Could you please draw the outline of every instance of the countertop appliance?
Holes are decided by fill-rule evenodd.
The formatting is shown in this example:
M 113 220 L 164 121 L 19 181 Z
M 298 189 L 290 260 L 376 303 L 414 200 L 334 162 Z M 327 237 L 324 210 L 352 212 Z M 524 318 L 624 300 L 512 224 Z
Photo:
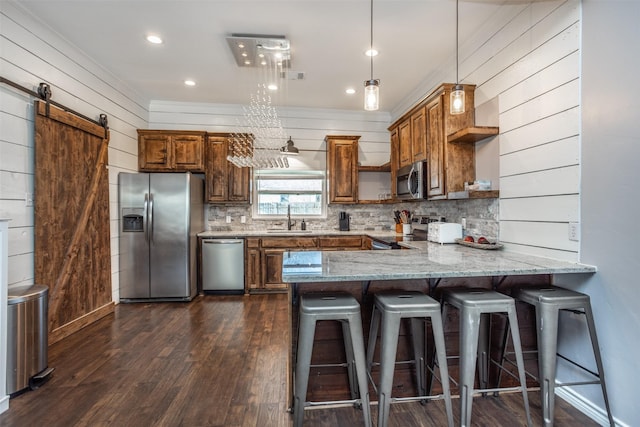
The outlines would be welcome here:
M 427 164 L 423 160 L 400 168 L 397 172 L 396 177 L 396 195 L 398 199 L 405 200 L 423 199 L 426 198 L 426 180 Z
M 445 217 L 436 215 L 414 215 L 411 220 L 412 230 L 412 236 L 414 241 L 426 241 L 428 234 L 428 225 L 433 222 L 445 222 Z
M 225 294 L 244 293 L 244 239 L 238 238 L 234 239 L 201 239 L 201 245 L 202 267 L 202 289 L 204 293 L 216 293 Z
M 126 173 L 122 172 L 118 174 L 120 218 L 119 259 L 120 269 L 120 298 L 122 302 L 130 302 L 156 300 L 175 300 L 190 301 L 197 293 L 196 253 L 197 233 L 204 228 L 204 215 L 203 196 L 204 182 L 201 176 L 188 173 Z
M 339 230 L 342 231 L 349 231 L 350 227 L 350 219 L 349 215 L 345 212 L 344 211 L 339 213 Z
M 428 224 L 428 241 L 439 243 L 455 243 L 455 240 L 462 238 L 462 225 L 458 223 L 434 222 Z

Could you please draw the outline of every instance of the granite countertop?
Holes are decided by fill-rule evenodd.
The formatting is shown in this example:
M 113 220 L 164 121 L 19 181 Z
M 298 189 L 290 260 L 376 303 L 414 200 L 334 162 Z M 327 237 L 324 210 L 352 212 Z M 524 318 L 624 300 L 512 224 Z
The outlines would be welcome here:
M 282 279 L 289 283 L 413 279 L 459 277 L 503 276 L 514 275 L 576 273 L 595 273 L 598 269 L 594 266 L 500 250 L 485 250 L 470 248 L 455 244 L 443 245 L 427 242 L 404 242 L 400 245 L 414 248 L 414 250 L 333 251 L 293 251 L 284 253 Z
M 374 238 L 378 237 L 385 238 L 395 238 L 403 236 L 392 231 L 358 230 L 344 231 L 324 229 L 322 230 L 268 230 L 245 230 L 223 231 L 204 231 L 197 234 L 198 237 L 207 238 L 225 238 L 258 237 L 287 237 L 294 236 L 298 237 L 329 236 L 353 236 L 366 235 Z

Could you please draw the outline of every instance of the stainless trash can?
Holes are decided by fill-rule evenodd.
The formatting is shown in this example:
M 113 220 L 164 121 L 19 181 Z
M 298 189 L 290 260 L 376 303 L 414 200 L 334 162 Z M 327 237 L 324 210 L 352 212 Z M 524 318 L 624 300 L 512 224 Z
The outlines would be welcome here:
M 52 370 L 47 368 L 48 360 L 48 287 L 43 285 L 29 285 L 27 286 L 12 287 L 8 289 L 7 334 L 7 393 L 11 395 L 28 387 L 37 388 L 42 381 L 48 377 Z

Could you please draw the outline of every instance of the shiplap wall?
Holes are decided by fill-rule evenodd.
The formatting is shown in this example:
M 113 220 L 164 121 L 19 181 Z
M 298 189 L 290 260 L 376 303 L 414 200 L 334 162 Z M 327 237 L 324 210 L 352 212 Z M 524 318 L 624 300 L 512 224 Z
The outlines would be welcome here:
M 35 90 L 41 81 L 47 83 L 52 87 L 52 99 L 88 117 L 97 118 L 102 113 L 107 115 L 110 129 L 109 164 L 112 286 L 114 300 L 118 301 L 118 255 L 117 174 L 120 170 L 137 171 L 137 128 L 147 128 L 148 102 L 130 88 L 126 88 L 88 56 L 77 50 L 23 10 L 16 2 L 0 1 L 1 46 L 0 71 L 2 76 L 24 87 Z M 0 216 L 9 218 L 9 249 L 8 278 L 9 286 L 34 283 L 34 207 L 25 207 L 25 193 L 34 193 L 34 124 L 33 97 L 5 85 L 0 85 Z
M 476 84 L 475 100 L 477 109 L 487 106 L 498 109 L 496 123 L 476 122 L 480 125 L 499 125 L 501 134 L 476 146 L 477 170 L 499 169 L 499 185 L 500 195 L 500 239 L 508 250 L 517 251 L 575 261 L 579 259 L 579 242 L 569 240 L 569 223 L 580 221 L 580 2 L 576 0 L 505 5 L 497 15 L 460 48 L 460 78 L 463 83 Z M 433 90 L 441 81 L 450 81 L 455 69 L 453 60 L 449 66 L 442 66 L 437 75 L 429 76 L 420 87 L 430 90 L 415 89 L 391 115 L 398 116 L 410 105 Z M 488 158 L 486 153 L 497 153 L 498 159 Z M 464 2 L 459 13 L 464 14 Z
M 282 107 L 277 109 L 278 116 L 287 135 L 291 136 L 295 144 L 300 150 L 303 161 L 312 167 L 324 169 L 326 156 L 326 146 L 324 139 L 326 135 L 360 135 L 359 146 L 359 160 L 362 165 L 378 165 L 388 162 L 390 154 L 389 121 L 389 114 L 384 112 L 346 111 L 341 110 L 293 108 Z M 214 132 L 245 132 L 242 105 L 192 103 L 184 103 L 151 101 L 149 111 L 149 126 L 153 129 L 190 129 Z
M 511 250 L 571 260 L 579 260 L 579 242 L 569 240 L 569 222 L 579 222 L 580 168 L 580 86 L 580 5 L 578 1 L 532 3 L 526 6 L 469 56 L 465 60 L 462 69 L 466 80 L 477 83 L 476 99 L 479 104 L 498 96 L 500 136 L 495 139 L 499 143 L 500 187 L 500 239 Z

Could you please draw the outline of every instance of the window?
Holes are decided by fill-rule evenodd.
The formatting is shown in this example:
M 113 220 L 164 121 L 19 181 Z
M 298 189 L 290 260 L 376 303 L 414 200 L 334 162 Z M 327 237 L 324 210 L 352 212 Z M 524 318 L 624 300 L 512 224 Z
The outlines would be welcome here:
M 293 171 L 289 172 L 266 170 L 255 170 L 254 175 L 254 216 L 259 218 L 282 217 L 287 215 L 287 211 L 290 205 L 291 216 L 320 217 L 326 217 L 325 204 L 325 176 L 323 171 Z

